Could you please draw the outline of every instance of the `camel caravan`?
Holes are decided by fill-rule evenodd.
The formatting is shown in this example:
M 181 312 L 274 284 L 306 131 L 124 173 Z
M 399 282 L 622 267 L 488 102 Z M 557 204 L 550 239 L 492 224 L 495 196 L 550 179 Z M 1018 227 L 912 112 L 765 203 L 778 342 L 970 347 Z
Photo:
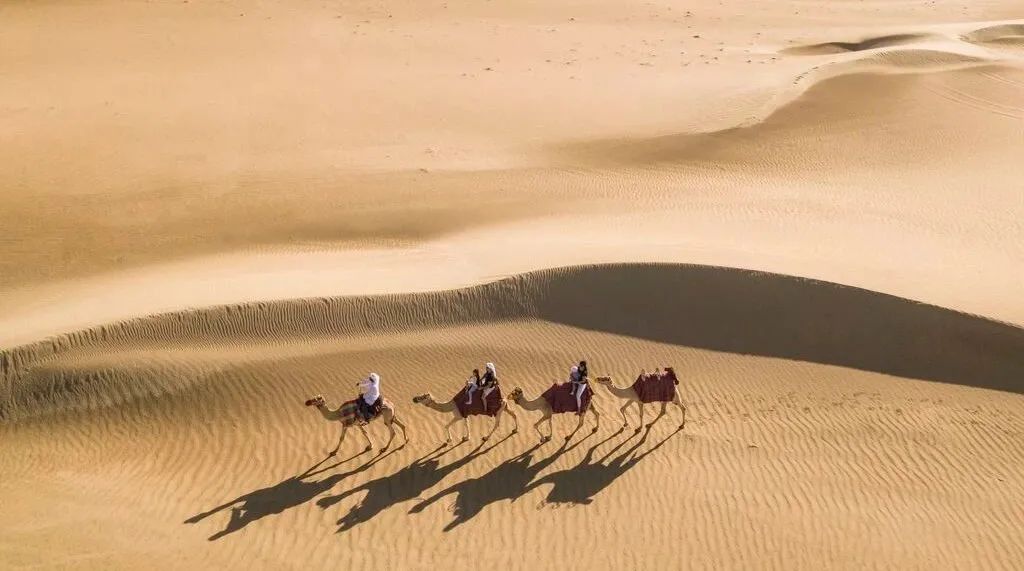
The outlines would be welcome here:
M 601 415 L 594 403 L 594 393 L 585 360 L 572 366 L 566 382 L 556 383 L 535 398 L 527 398 L 520 387 L 515 387 L 504 398 L 494 363 L 486 363 L 483 376 L 476 368 L 465 384 L 447 401 L 438 401 L 430 392 L 415 396 L 411 401 L 448 416 L 450 420 L 444 426 L 445 444 L 452 444 L 451 426 L 461 422 L 463 428 L 461 442 L 471 440 L 469 416 L 487 416 L 493 419 L 490 430 L 481 440 L 486 441 L 496 432 L 503 417 L 509 417 L 513 424 L 512 435 L 518 432 L 518 419 L 509 406 L 509 400 L 526 411 L 539 411 L 542 417 L 533 425 L 543 444 L 553 437 L 552 415 L 574 413 L 579 417 L 576 426 L 566 437 L 568 441 L 582 428 L 587 415 L 592 416 L 595 421 L 590 433 L 598 432 Z M 401 430 L 404 443 L 409 441 L 405 425 L 398 419 L 395 405 L 381 395 L 380 375 L 371 372 L 366 379 L 356 384 L 360 394 L 357 398 L 343 403 L 335 409 L 330 408 L 321 394 L 304 401 L 307 406 L 316 407 L 326 420 L 340 422 L 342 431 L 331 456 L 339 451 L 349 427 L 357 426 L 367 441 L 366 451 L 373 450 L 374 444 L 364 427 L 377 419 L 382 419 L 389 431 L 389 438 L 382 450 L 387 450 L 394 441 L 396 424 Z M 677 389 L 679 381 L 672 366 L 649 373 L 643 370 L 629 387 L 617 387 L 610 376 L 595 377 L 594 382 L 603 386 L 615 397 L 625 402 L 619 409 L 622 418 L 622 430 L 630 427 L 626 412 L 634 403 L 638 405 L 640 422 L 634 432 L 642 431 L 645 404 L 661 403 L 660 413 L 647 427 L 651 426 L 666 414 L 668 403 L 677 406 L 681 413 L 679 429 L 685 428 L 686 410 Z M 547 434 L 540 428 L 546 422 Z

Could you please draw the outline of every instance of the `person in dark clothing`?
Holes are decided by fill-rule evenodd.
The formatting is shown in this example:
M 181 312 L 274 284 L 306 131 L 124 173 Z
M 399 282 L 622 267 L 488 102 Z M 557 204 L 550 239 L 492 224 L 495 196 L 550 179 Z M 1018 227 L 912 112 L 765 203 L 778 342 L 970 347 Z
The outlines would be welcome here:
M 575 397 L 577 406 L 577 414 L 582 414 L 581 411 L 582 396 L 586 389 L 589 380 L 586 361 L 580 361 L 578 365 L 574 365 L 570 370 L 571 394 Z

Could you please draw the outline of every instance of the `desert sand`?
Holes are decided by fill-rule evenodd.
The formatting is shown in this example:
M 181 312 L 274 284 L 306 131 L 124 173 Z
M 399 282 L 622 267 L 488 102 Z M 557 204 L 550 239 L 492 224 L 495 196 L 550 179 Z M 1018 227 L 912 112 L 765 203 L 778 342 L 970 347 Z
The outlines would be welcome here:
M 1021 569 L 1024 564 L 1024 13 L 1019 2 L 627 2 L 440 1 L 350 2 L 57 2 L 12 2 L 0 8 L 0 189 L 0 569 L 747 569 L 780 568 Z M 472 369 L 494 360 L 505 392 L 517 387 L 535 397 L 582 359 L 623 387 L 643 369 L 674 365 L 688 420 L 681 431 L 675 409 L 648 426 L 621 428 L 616 397 L 594 384 L 601 425 L 566 439 L 576 417 L 556 415 L 553 441 L 541 443 L 531 425 L 540 417 L 512 405 L 520 430 L 507 419 L 485 443 L 489 419 L 471 418 L 472 439 L 444 446 L 444 416 L 412 402 L 414 395 L 454 396 Z M 319 393 L 336 407 L 374 370 L 410 436 L 381 451 L 387 431 L 378 421 L 367 427 L 376 449 L 365 453 L 357 430 L 330 456 L 340 430 L 302 402 Z

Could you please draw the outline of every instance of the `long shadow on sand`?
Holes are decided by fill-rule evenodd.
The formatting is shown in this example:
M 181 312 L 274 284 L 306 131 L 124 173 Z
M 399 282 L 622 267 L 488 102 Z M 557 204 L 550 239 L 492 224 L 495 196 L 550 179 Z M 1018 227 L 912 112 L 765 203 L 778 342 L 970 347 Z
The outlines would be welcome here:
M 651 430 L 649 425 L 637 442 L 615 457 L 608 460 L 613 453 L 630 440 L 625 440 L 606 452 L 603 456 L 594 461 L 594 456 L 601 443 L 590 448 L 580 463 L 575 466 L 548 474 L 532 482 L 524 492 L 527 492 L 544 485 L 551 485 L 552 487 L 544 502 L 550 504 L 572 504 L 583 505 L 590 504 L 594 496 L 639 463 L 644 458 L 656 451 L 682 430 L 678 429 L 644 452 L 636 454 L 637 450 L 645 443 Z
M 365 492 L 365 497 L 346 514 L 338 520 L 338 532 L 343 532 L 372 519 L 391 506 L 401 502 L 415 499 L 422 493 L 441 482 L 444 478 L 476 459 L 484 455 L 509 439 L 511 435 L 507 435 L 485 449 L 482 444 L 460 459 L 442 466 L 439 457 L 451 449 L 441 450 L 419 459 L 395 473 L 374 479 L 336 495 L 324 497 L 317 501 L 317 505 L 324 509 L 328 508 L 353 495 Z
M 307 502 L 322 493 L 326 492 L 343 480 L 370 468 L 392 454 L 395 450 L 377 455 L 354 469 L 333 474 L 318 480 L 308 479 L 334 469 L 363 455 L 359 454 L 327 466 L 323 466 L 331 457 L 324 458 L 300 474 L 286 479 L 274 485 L 249 492 L 212 509 L 195 515 L 187 519 L 184 523 L 194 524 L 217 513 L 230 508 L 232 513 L 226 527 L 208 538 L 213 541 L 240 530 L 251 523 L 269 515 L 278 514 Z
M 455 519 L 444 527 L 444 531 L 450 531 L 481 513 L 486 506 L 502 500 L 515 501 L 530 489 L 530 485 L 537 475 L 564 454 L 578 446 L 591 435 L 587 435 L 570 446 L 568 439 L 552 454 L 537 462 L 533 462 L 533 455 L 541 448 L 539 444 L 520 454 L 500 464 L 482 476 L 458 482 L 421 501 L 412 508 L 409 513 L 418 513 L 430 505 L 452 494 L 457 494 L 454 505 Z M 611 435 L 605 442 L 616 435 Z

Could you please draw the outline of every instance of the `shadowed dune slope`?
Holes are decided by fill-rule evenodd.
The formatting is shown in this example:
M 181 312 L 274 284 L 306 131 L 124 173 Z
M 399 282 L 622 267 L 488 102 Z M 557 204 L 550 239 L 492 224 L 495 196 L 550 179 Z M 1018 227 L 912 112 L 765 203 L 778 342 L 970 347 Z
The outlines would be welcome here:
M 963 35 L 964 40 L 970 42 L 984 44 L 991 44 L 1009 46 L 1024 46 L 1024 24 L 1002 24 L 978 29 Z
M 868 50 L 902 45 L 926 39 L 932 36 L 925 34 L 903 33 L 905 34 L 895 34 L 873 37 L 858 41 L 851 42 L 841 41 L 833 41 L 784 49 L 780 53 L 796 55 L 821 55 L 863 51 Z
M 72 334 L 0 353 L 3 376 L 3 419 L 31 415 L 39 408 L 74 407 L 78 397 L 104 386 L 100 377 L 70 379 L 46 374 L 46 362 L 85 348 L 107 350 L 241 342 L 275 342 L 288 339 L 319 338 L 485 322 L 535 319 L 683 346 L 828 364 L 905 377 L 945 382 L 1020 393 L 1024 392 L 1024 329 L 896 297 L 820 281 L 729 268 L 683 265 L 624 264 L 553 269 L 517 276 L 473 288 L 432 293 L 260 303 L 205 309 L 138 319 Z M 131 393 L 146 392 L 145 387 L 133 387 Z M 160 392 L 173 391 L 174 387 L 161 387 Z

